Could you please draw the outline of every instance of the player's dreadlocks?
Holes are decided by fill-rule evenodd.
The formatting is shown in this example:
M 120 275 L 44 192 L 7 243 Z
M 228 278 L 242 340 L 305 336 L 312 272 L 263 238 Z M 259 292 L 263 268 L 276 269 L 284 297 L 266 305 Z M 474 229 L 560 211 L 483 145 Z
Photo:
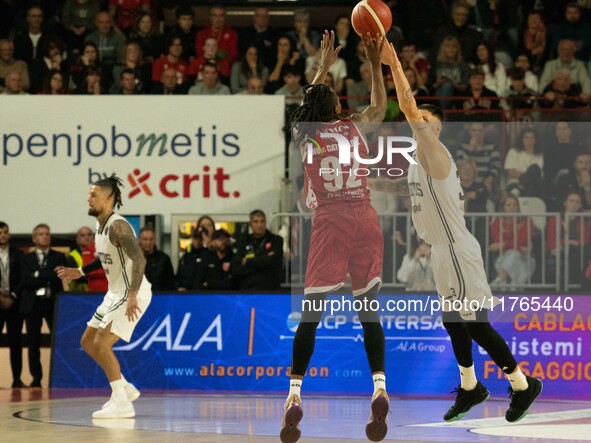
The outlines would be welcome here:
M 339 99 L 336 93 L 330 88 L 323 84 L 315 84 L 304 87 L 304 98 L 302 104 L 291 114 L 291 121 L 294 128 L 301 138 L 305 136 L 299 129 L 300 124 L 325 122 L 339 120 L 345 116 L 342 114 L 337 114 L 335 110 Z M 309 126 L 305 132 L 311 132 Z
M 110 177 L 98 180 L 92 184 L 102 188 L 109 188 L 111 191 L 111 195 L 114 196 L 114 206 L 117 210 L 123 205 L 122 200 L 121 190 L 124 186 L 122 180 L 113 173 Z

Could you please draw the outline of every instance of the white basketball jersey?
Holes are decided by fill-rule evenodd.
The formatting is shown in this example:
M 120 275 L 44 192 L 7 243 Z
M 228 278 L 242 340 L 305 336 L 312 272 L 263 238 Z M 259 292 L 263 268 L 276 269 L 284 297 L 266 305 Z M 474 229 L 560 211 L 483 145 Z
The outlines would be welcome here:
M 117 214 L 113 212 L 101 230 L 97 221 L 95 240 L 97 254 L 100 260 L 108 281 L 109 291 L 120 293 L 127 291 L 130 287 L 133 262 L 126 254 L 123 249 L 112 244 L 109 239 L 109 233 L 112 223 L 119 220 L 128 223 L 125 218 Z M 151 286 L 144 274 L 140 289 L 149 289 Z
M 452 244 L 469 234 L 465 224 L 464 215 L 464 197 L 456 165 L 449 151 L 442 145 L 449 156 L 451 163 L 451 169 L 447 179 L 437 180 L 427 175 L 415 152 L 414 157 L 417 165 L 410 164 L 408 170 L 408 183 L 410 192 L 412 220 L 418 235 L 429 244 L 434 245 Z

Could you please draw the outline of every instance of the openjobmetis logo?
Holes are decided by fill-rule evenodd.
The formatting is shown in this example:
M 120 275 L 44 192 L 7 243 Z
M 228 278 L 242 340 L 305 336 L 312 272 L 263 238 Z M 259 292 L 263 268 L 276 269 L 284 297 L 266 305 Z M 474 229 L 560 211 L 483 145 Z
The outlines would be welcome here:
M 148 196 L 152 196 L 153 194 L 150 188 L 146 182 L 150 177 L 150 172 L 143 173 L 138 169 L 134 169 L 133 172 L 127 175 L 128 182 L 132 185 L 132 189 L 129 194 L 130 199 L 143 192 Z

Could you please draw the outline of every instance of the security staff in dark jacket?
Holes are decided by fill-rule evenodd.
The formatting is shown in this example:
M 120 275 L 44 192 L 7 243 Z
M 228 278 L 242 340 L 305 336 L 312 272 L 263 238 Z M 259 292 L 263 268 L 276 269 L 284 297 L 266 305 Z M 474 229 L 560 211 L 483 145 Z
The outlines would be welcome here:
M 192 232 L 191 241 L 179 262 L 176 278 L 177 282 L 177 291 L 183 292 L 200 289 L 200 286 L 203 281 L 204 269 L 204 257 L 209 251 L 203 245 L 202 238 L 204 234 L 203 230 L 197 228 Z
M 10 361 L 12 373 L 12 388 L 21 388 L 25 386 L 21 380 L 22 364 L 22 328 L 24 320 L 18 309 L 18 300 L 16 292 L 18 284 L 20 280 L 20 262 L 22 258 L 22 254 L 19 249 L 9 245 L 10 236 L 8 224 L 0 221 L 0 332 L 6 323 L 10 352 Z
M 175 279 L 172 264 L 169 256 L 156 248 L 155 239 L 155 230 L 150 226 L 146 226 L 141 229 L 139 235 L 139 244 L 146 258 L 145 275 L 152 286 L 152 291 L 169 291 L 175 289 Z
M 251 233 L 239 238 L 236 245 L 235 255 L 232 262 L 232 276 L 237 282 L 239 289 L 260 290 L 275 290 L 280 288 L 283 251 L 283 239 L 279 236 L 273 234 L 266 229 L 266 216 L 262 210 L 253 210 L 249 216 Z
M 222 229 L 215 230 L 211 237 L 211 248 L 205 256 L 204 261 L 202 279 L 202 289 L 207 290 L 226 290 L 233 289 L 233 281 L 231 273 L 231 263 L 234 255 L 231 249 L 231 236 L 226 230 Z
M 36 250 L 25 255 L 21 261 L 21 280 L 18 287 L 19 305 L 19 312 L 25 316 L 27 335 L 29 367 L 33 379 L 30 388 L 41 388 L 42 370 L 40 359 L 41 331 L 43 318 L 52 331 L 56 294 L 64 290 L 64 283 L 57 277 L 56 268 L 67 265 L 65 254 L 50 249 L 51 239 L 49 226 L 45 224 L 39 224 L 34 228 L 32 238 Z

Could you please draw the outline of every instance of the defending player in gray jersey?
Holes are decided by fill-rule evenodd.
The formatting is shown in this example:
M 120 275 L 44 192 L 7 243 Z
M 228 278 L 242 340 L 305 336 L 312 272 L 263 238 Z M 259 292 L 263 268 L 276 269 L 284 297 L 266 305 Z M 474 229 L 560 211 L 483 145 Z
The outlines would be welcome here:
M 447 308 L 443 313 L 443 323 L 451 339 L 454 353 L 459 365 L 461 383 L 458 389 L 455 403 L 444 416 L 445 421 L 454 421 L 460 419 L 474 406 L 486 400 L 490 393 L 476 378 L 472 356 L 472 339 L 484 348 L 506 375 L 511 385 L 511 404 L 505 415 L 507 421 L 514 422 L 523 418 L 542 389 L 542 381 L 523 374 L 504 340 L 488 321 L 488 311 L 495 302 L 486 278 L 479 243 L 466 228 L 463 216 L 463 196 L 455 164 L 449 152 L 439 140 L 444 116 L 440 109 L 432 105 L 417 106 L 412 92 L 392 44 L 387 44 L 382 52 L 382 62 L 390 66 L 395 84 L 400 107 L 412 129 L 418 145 L 414 156 L 416 164 L 409 166 L 408 177 L 392 182 L 377 180 L 371 186 L 377 190 L 401 191 L 410 196 L 412 204 L 412 219 L 419 236 L 432 245 L 432 260 L 437 292 Z M 462 308 L 454 309 L 450 301 L 475 301 L 475 303 L 458 303 Z
M 140 393 L 132 384 L 126 381 L 121 371 L 119 363 L 112 349 L 119 339 L 129 342 L 135 326 L 149 305 L 152 297 L 151 286 L 144 275 L 145 260 L 131 225 L 122 217 L 113 212 L 122 205 L 121 198 L 121 180 L 113 175 L 93 183 L 88 194 L 88 214 L 96 217 L 97 223 L 95 240 L 98 257 L 95 261 L 80 268 L 62 268 L 57 271 L 59 277 L 74 280 L 102 266 L 108 279 L 109 289 L 102 303 L 89 321 L 81 340 L 82 347 L 104 371 L 111 385 L 112 393 L 110 400 L 105 403 L 101 409 L 93 413 L 93 419 L 130 418 L 136 416 L 132 402 L 139 397 Z

